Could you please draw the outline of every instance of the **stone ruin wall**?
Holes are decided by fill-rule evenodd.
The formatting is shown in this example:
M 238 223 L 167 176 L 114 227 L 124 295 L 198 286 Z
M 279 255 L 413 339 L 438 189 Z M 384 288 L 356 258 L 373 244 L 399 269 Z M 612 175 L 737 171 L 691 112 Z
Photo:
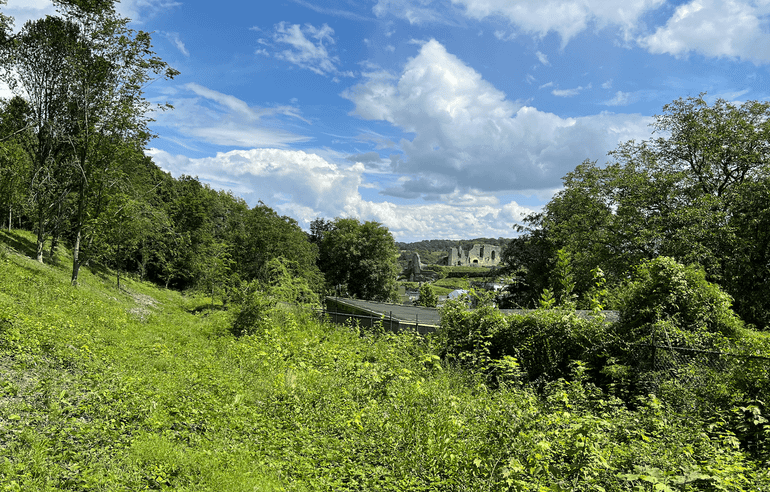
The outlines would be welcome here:
M 499 266 L 501 258 L 501 247 L 487 244 L 475 244 L 469 250 L 465 250 L 461 247 L 456 248 L 454 247 L 450 249 L 447 261 L 447 266 Z

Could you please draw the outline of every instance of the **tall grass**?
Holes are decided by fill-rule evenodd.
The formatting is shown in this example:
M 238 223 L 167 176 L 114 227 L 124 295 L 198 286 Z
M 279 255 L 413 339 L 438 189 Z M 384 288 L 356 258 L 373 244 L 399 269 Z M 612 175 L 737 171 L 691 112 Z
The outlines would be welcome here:
M 82 272 L 79 288 L 70 288 L 64 267 L 37 264 L 13 247 L 0 256 L 0 490 L 153 490 L 224 491 L 285 490 L 611 490 L 701 490 L 770 490 L 768 471 L 733 447 L 730 435 L 716 436 L 700 423 L 680 419 L 653 397 L 640 400 L 633 411 L 577 378 L 570 382 L 556 381 L 538 395 L 513 380 L 492 391 L 480 377 L 440 361 L 432 341 L 412 334 L 388 335 L 328 324 L 303 311 L 279 307 L 269 312 L 265 330 L 238 338 L 231 334 L 232 314 L 210 307 L 209 299 L 181 295 L 127 278 L 118 291 L 111 273 Z

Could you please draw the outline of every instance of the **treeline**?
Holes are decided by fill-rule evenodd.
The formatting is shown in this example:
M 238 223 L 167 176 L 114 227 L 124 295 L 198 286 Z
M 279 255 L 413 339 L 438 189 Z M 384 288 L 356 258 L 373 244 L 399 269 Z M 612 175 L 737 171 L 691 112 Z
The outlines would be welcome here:
M 172 108 L 152 105 L 144 99 L 142 89 L 156 77 L 173 77 L 178 73 L 153 54 L 149 33 L 127 29 L 128 20 L 116 14 L 113 1 L 90 2 L 55 1 L 59 15 L 26 22 L 18 34 L 10 37 L 10 19 L 2 16 L 3 38 L 0 44 L 0 74 L 16 96 L 0 102 L 0 210 L 2 227 L 30 229 L 36 233 L 36 258 L 41 262 L 56 261 L 57 246 L 62 243 L 72 248 L 72 284 L 76 286 L 81 265 L 100 263 L 176 289 L 197 288 L 225 302 L 250 283 L 258 282 L 260 290 L 291 283 L 294 295 L 307 299 L 332 288 L 352 295 L 383 300 L 393 296 L 397 253 L 392 236 L 381 224 L 353 219 L 317 220 L 323 226 L 310 236 L 292 218 L 280 215 L 262 202 L 252 208 L 232 193 L 214 190 L 190 176 L 172 177 L 158 168 L 143 152 L 152 135 L 147 126 L 152 112 Z
M 475 238 L 477 239 L 459 240 L 437 239 L 419 241 L 410 243 L 404 242 L 397 242 L 396 245 L 399 250 L 407 251 L 428 252 L 441 252 L 446 253 L 453 247 L 461 247 L 465 249 L 472 247 L 475 244 L 488 244 L 496 246 L 505 247 L 511 239 L 505 238 Z
M 502 301 L 505 306 L 536 307 L 543 291 L 557 299 L 576 300 L 578 307 L 587 307 L 599 275 L 606 281 L 606 305 L 613 307 L 626 287 L 636 265 L 663 255 L 703 269 L 708 280 L 721 286 L 734 299 L 734 309 L 745 321 L 765 330 L 770 324 L 770 102 L 749 101 L 738 105 L 718 99 L 710 106 L 703 95 L 679 99 L 665 106 L 652 125 L 656 136 L 643 142 L 626 142 L 610 153 L 611 162 L 603 167 L 587 160 L 563 178 L 564 187 L 539 213 L 530 215 L 502 255 L 514 279 Z

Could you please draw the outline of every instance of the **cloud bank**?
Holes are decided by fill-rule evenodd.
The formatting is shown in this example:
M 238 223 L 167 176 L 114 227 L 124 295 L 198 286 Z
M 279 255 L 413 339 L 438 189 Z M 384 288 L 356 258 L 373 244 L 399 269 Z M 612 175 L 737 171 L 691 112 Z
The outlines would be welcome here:
M 513 192 L 557 188 L 563 175 L 585 159 L 601 159 L 620 142 L 648 137 L 651 118 L 638 115 L 603 113 L 586 117 L 565 118 L 510 100 L 472 68 L 450 53 L 438 41 L 432 40 L 423 45 L 418 55 L 410 60 L 398 76 L 383 72 L 368 74 L 366 81 L 345 91 L 342 96 L 355 103 L 354 114 L 364 119 L 386 121 L 415 137 L 399 142 L 402 153 L 392 156 L 393 171 L 404 174 L 409 178 L 386 192 L 394 196 L 434 199 L 453 192 L 473 189 L 490 192 Z
M 316 154 L 302 151 L 263 148 L 217 153 L 214 157 L 192 158 L 152 148 L 146 152 L 160 167 L 176 176 L 183 174 L 194 175 L 216 188 L 230 190 L 246 199 L 253 207 L 260 199 L 280 213 L 290 215 L 306 228 L 314 218 L 343 216 L 376 221 L 385 224 L 398 240 L 417 240 L 428 237 L 460 238 L 457 231 L 462 231 L 462 237 L 498 237 L 511 235 L 513 225 L 535 210 L 511 201 L 503 203 L 495 196 L 480 194 L 456 194 L 444 203 L 403 204 L 386 201 L 366 200 L 359 191 L 369 185 L 366 167 L 355 159 L 348 160 L 345 165 L 333 163 Z

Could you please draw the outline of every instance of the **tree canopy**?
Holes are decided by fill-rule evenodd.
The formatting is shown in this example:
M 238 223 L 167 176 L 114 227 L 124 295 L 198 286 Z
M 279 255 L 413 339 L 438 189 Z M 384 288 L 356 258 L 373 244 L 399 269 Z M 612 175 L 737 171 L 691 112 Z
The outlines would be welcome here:
M 319 265 L 326 278 L 327 284 L 331 289 L 339 288 L 351 295 L 359 298 L 384 301 L 395 298 L 396 294 L 395 280 L 399 270 L 397 261 L 398 253 L 394 240 L 387 228 L 376 222 L 369 221 L 362 223 L 354 218 L 338 218 L 321 226 L 317 220 L 315 229 L 320 237 L 320 250 Z
M 577 294 L 584 295 L 592 286 L 592 269 L 598 266 L 605 272 L 608 284 L 618 286 L 627 278 L 632 266 L 659 256 L 669 256 L 684 264 L 696 264 L 703 267 L 709 280 L 719 283 L 735 300 L 736 308 L 746 321 L 765 327 L 770 321 L 770 302 L 759 298 L 770 299 L 770 273 L 764 224 L 769 206 L 765 198 L 770 178 L 770 102 L 750 101 L 737 105 L 718 98 L 711 106 L 703 95 L 677 100 L 665 106 L 653 125 L 655 137 L 642 142 L 628 141 L 610 153 L 612 161 L 603 167 L 586 160 L 563 178 L 564 187 L 539 213 L 527 217 L 524 237 L 511 243 L 504 256 L 510 269 L 521 271 L 525 283 L 542 288 L 550 285 L 556 250 L 563 248 L 570 253 Z
M 177 73 L 153 53 L 150 34 L 127 28 L 129 20 L 116 14 L 113 0 L 57 0 L 55 4 L 59 14 L 26 22 L 18 36 L 2 44 L 3 62 L 2 77 L 14 93 L 24 98 L 28 106 L 28 124 L 33 138 L 26 139 L 24 147 L 32 163 L 29 173 L 30 189 L 29 199 L 33 212 L 37 234 L 37 259 L 43 262 L 43 245 L 49 235 L 54 246 L 66 228 L 73 241 L 72 283 L 76 284 L 80 267 L 89 257 L 101 215 L 109 208 L 111 198 L 124 181 L 118 165 L 129 154 L 141 152 L 152 135 L 147 126 L 152 108 L 160 107 L 143 98 L 143 88 L 156 77 L 174 77 Z

